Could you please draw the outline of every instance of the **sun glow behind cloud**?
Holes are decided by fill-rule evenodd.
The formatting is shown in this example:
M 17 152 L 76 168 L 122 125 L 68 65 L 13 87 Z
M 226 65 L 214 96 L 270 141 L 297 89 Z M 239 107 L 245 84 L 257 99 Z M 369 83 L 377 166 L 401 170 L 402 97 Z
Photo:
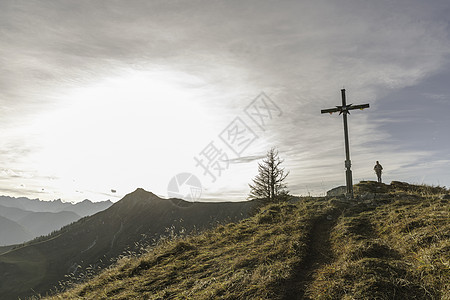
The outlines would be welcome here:
M 234 162 L 220 180 L 209 186 L 207 177 L 201 179 L 205 186 L 204 195 L 228 200 L 232 194 L 241 199 L 245 198 L 249 182 L 256 172 L 256 162 L 248 158 L 261 156 L 272 146 L 277 146 L 291 173 L 288 182 L 294 194 L 321 193 L 344 182 L 342 120 L 334 116 L 320 116 L 320 109 L 339 105 L 339 88 L 346 87 L 348 103 L 370 103 L 370 110 L 352 114 L 350 125 L 351 154 L 355 180 L 373 178 L 373 163 L 379 159 L 385 168 L 386 179 L 413 181 L 427 172 L 426 183 L 436 183 L 435 177 L 448 186 L 448 144 L 446 136 L 448 103 L 449 53 L 448 1 L 436 1 L 429 5 L 419 1 L 373 2 L 344 1 L 289 2 L 253 1 L 244 2 L 224 1 L 167 4 L 159 1 L 95 2 L 34 2 L 6 1 L 0 12 L 2 24 L 0 54 L 3 70 L 0 74 L 0 168 L 1 193 L 9 195 L 81 201 L 85 198 L 96 200 L 118 197 L 140 187 L 165 196 L 167 182 L 178 172 L 202 172 L 192 159 L 231 122 L 263 90 L 284 112 L 265 132 L 257 132 L 259 139 L 249 147 L 243 159 Z M 424 89 L 428 77 L 435 84 Z M 428 170 L 416 174 L 416 165 Z M 423 116 L 429 116 L 431 122 L 425 123 Z M 404 93 L 410 87 L 416 87 L 412 92 Z
M 91 198 L 93 193 L 115 189 L 123 193 L 138 187 L 146 187 L 157 193 L 165 193 L 167 178 L 173 175 L 173 165 L 181 169 L 184 165 L 191 166 L 193 150 L 188 145 L 199 145 L 196 132 L 208 133 L 208 129 L 203 126 L 209 115 L 206 107 L 199 100 L 205 92 L 204 83 L 200 78 L 179 72 L 165 70 L 147 71 L 126 70 L 120 75 L 101 79 L 89 84 L 69 90 L 52 110 L 37 116 L 25 130 L 39 150 L 28 159 L 35 163 L 34 168 L 42 176 L 51 178 L 48 189 L 55 194 L 87 193 Z

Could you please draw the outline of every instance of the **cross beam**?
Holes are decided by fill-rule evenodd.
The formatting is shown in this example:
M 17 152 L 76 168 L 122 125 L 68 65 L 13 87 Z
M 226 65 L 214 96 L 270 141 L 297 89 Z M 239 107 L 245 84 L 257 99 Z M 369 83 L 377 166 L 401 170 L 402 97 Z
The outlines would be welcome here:
M 334 108 L 321 110 L 321 113 L 329 113 L 331 114 L 335 112 L 339 112 L 339 115 L 343 114 L 344 131 L 345 145 L 346 159 L 345 163 L 346 173 L 346 178 L 347 196 L 353 198 L 353 191 L 352 176 L 350 155 L 349 146 L 348 128 L 347 121 L 347 114 L 350 114 L 350 110 L 358 109 L 362 109 L 369 108 L 369 104 L 356 105 L 350 104 L 347 105 L 346 102 L 345 89 L 341 89 L 342 102 L 342 106 L 337 106 Z

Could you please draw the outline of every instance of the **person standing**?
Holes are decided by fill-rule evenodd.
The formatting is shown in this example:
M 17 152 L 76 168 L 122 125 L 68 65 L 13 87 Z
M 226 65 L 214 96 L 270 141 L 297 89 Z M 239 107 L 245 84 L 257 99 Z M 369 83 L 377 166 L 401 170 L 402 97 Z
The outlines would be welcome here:
M 376 165 L 374 166 L 374 170 L 377 176 L 377 179 L 380 184 L 382 181 L 381 176 L 383 168 L 379 162 L 380 161 L 376 161 Z

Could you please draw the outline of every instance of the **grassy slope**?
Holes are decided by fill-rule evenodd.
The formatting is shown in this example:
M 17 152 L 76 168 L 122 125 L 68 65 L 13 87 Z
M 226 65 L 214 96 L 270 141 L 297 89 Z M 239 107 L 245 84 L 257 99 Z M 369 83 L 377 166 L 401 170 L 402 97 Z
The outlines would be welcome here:
M 365 196 L 358 201 L 348 202 L 342 199 L 307 198 L 295 204 L 273 204 L 265 207 L 255 216 L 235 224 L 228 224 L 199 235 L 167 241 L 140 257 L 125 258 L 93 279 L 66 292 L 56 295 L 52 299 L 128 299 L 137 298 L 160 299 L 164 298 L 183 299 L 243 298 L 280 299 L 306 298 L 323 299 L 450 299 L 450 271 L 449 267 L 450 251 L 450 221 L 448 200 L 439 199 L 440 194 L 448 192 L 442 189 L 410 186 L 378 185 L 370 182 L 360 184 L 355 191 Z
M 123 259 L 118 265 L 105 271 L 91 281 L 76 287 L 67 293 L 58 295 L 57 299 L 66 299 L 84 297 L 92 299 L 107 298 L 125 299 L 130 298 L 157 298 L 173 296 L 194 299 L 206 299 L 212 297 L 238 298 L 253 297 L 268 298 L 273 297 L 283 281 L 289 278 L 293 267 L 301 263 L 302 258 L 306 256 L 307 240 L 312 221 L 331 208 L 329 203 L 315 200 L 304 200 L 301 205 L 285 204 L 267 206 L 258 214 L 237 224 L 229 224 L 200 235 L 166 242 L 150 252 L 138 258 Z
M 372 195 L 374 199 L 363 201 L 349 208 L 340 218 L 337 226 L 331 231 L 331 242 L 335 259 L 333 263 L 322 268 L 316 273 L 315 280 L 308 289 L 308 294 L 315 299 L 361 299 L 365 298 L 376 299 L 450 299 L 450 228 L 449 199 L 441 200 L 439 196 L 447 192 L 443 189 L 423 186 L 379 186 L 373 183 L 367 182 L 359 185 L 359 193 L 373 192 L 375 187 L 380 187 L 384 193 Z
M 23 298 L 39 293 L 43 294 L 66 280 L 65 274 L 82 281 L 87 273 L 95 272 L 112 264 L 111 260 L 123 255 L 125 251 L 140 251 L 143 243 L 151 244 L 162 235 L 166 235 L 166 228 L 178 232 L 182 227 L 189 231 L 214 227 L 217 222 L 224 224 L 230 221 L 244 219 L 256 208 L 258 202 L 220 203 L 190 203 L 175 199 L 170 200 L 160 199 L 155 195 L 140 189 L 128 195 L 108 209 L 93 216 L 86 217 L 51 234 L 17 246 L 8 251 L 0 250 L 0 273 L 0 300 Z
M 16 256 L 14 255 L 10 256 L 4 261 L 0 262 L 0 269 L 6 276 L 11 278 L 10 282 L 13 287 L 12 292 L 17 294 L 21 292 L 19 287 L 26 286 L 32 286 L 41 280 L 46 271 L 48 264 L 46 259 L 39 250 L 37 252 L 35 248 L 32 247 L 27 250 L 30 259 L 24 261 L 21 256 Z M 26 276 L 18 277 L 14 276 L 15 273 L 20 272 L 20 270 L 33 270 L 33 272 L 23 272 Z M 3 294 L 0 298 L 5 296 Z

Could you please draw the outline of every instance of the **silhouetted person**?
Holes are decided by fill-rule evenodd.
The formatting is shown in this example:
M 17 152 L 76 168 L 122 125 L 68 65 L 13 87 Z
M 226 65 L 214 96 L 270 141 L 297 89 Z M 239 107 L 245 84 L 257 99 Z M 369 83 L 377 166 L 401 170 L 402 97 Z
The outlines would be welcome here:
M 383 168 L 379 162 L 380 161 L 376 161 L 376 165 L 374 166 L 375 174 L 376 172 L 378 182 L 381 183 L 382 181 L 381 176 Z

